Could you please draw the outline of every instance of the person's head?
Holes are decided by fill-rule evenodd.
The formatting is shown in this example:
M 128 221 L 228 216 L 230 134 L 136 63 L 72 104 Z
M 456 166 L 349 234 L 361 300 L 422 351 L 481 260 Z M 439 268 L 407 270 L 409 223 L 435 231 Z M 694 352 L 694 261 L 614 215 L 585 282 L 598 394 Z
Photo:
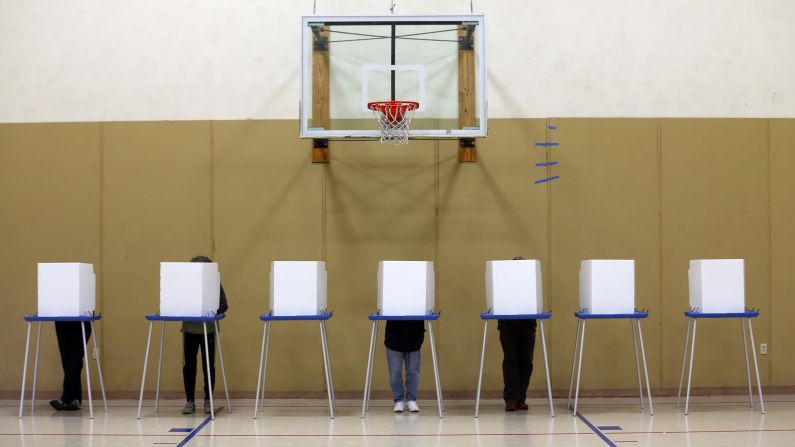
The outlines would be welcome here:
M 200 262 L 209 263 L 213 262 L 210 258 L 206 256 L 200 255 L 201 256 L 196 256 L 193 258 L 192 258 L 190 262 Z
M 517 256 L 512 259 L 513 260 L 524 260 L 526 259 L 521 256 Z

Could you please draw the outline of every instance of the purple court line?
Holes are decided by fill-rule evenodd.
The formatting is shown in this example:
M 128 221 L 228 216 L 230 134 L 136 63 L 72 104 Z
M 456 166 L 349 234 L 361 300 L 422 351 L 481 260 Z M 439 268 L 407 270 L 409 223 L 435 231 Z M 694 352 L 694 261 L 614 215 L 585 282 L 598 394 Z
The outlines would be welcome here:
M 194 429 L 192 428 L 171 428 L 169 431 L 169 432 L 174 433 L 189 433 Z
M 576 413 L 578 418 L 584 422 L 588 427 L 608 445 L 612 447 L 617 447 L 615 443 L 614 443 L 597 427 L 591 423 L 588 419 L 579 412 Z
M 208 416 L 203 422 L 186 436 L 177 446 L 178 447 L 182 447 L 186 445 L 199 431 L 211 421 L 211 416 Z

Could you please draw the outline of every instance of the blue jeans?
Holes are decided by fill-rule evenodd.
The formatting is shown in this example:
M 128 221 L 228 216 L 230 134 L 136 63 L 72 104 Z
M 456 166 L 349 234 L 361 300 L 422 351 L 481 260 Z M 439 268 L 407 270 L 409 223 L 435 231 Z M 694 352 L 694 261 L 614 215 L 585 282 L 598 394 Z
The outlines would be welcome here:
M 416 401 L 419 383 L 420 365 L 420 351 L 417 351 L 405 353 L 391 350 L 386 348 L 387 361 L 389 370 L 390 384 L 393 394 L 393 401 L 397 402 L 405 400 L 410 401 Z M 405 385 L 403 379 L 403 368 L 405 362 Z

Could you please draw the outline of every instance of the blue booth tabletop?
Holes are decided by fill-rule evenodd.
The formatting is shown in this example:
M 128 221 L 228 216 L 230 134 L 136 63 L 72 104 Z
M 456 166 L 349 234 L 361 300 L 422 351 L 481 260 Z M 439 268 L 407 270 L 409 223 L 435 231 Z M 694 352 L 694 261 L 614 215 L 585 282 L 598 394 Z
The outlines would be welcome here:
M 758 317 L 759 313 L 758 311 L 749 311 L 734 313 L 703 313 L 695 311 L 687 311 L 683 313 L 690 318 L 753 318 Z
M 439 312 L 422 315 L 392 316 L 382 315 L 378 313 L 369 314 L 368 319 L 372 321 L 379 320 L 394 321 L 419 320 L 423 320 L 432 321 L 437 320 L 440 316 L 440 312 Z
M 623 314 L 594 314 L 582 312 L 575 312 L 574 314 L 575 318 L 584 319 L 640 319 L 648 317 L 648 312 L 638 312 Z
M 76 321 L 96 321 L 101 319 L 101 314 L 90 315 L 84 316 L 39 316 L 34 314 L 23 317 L 25 321 L 32 322 L 36 321 L 40 322 L 45 321 L 59 322 Z
M 205 316 L 163 316 L 159 314 L 151 314 L 145 315 L 146 320 L 153 321 L 171 321 L 194 322 L 211 322 L 221 320 L 225 318 L 225 312 L 220 314 Z
M 333 315 L 333 311 L 331 312 L 320 313 L 315 315 L 282 316 L 280 316 L 269 314 L 263 314 L 258 317 L 263 321 L 313 321 L 322 320 L 324 321 L 330 319 Z
M 505 315 L 493 314 L 489 312 L 485 312 L 480 314 L 480 318 L 484 320 L 507 320 L 530 319 L 548 319 L 551 317 L 551 313 L 547 312 L 544 312 L 536 314 L 527 314 Z

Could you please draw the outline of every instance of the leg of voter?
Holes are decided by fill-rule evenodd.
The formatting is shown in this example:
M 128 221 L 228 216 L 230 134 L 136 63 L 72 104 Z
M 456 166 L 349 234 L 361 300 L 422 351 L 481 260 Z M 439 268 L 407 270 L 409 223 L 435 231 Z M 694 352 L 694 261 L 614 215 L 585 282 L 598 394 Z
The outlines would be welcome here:
M 578 400 L 580 384 L 582 365 L 582 356 L 584 348 L 584 343 L 586 324 L 586 320 L 582 320 L 582 327 L 580 337 L 581 337 L 580 341 L 578 366 L 577 371 L 576 387 L 574 399 L 573 415 L 577 417 Z
M 435 344 L 435 339 L 433 329 L 433 321 L 429 319 L 428 324 L 432 356 L 434 369 L 434 376 L 436 389 L 438 409 L 439 411 L 439 417 L 442 418 L 443 416 L 444 409 L 441 386 L 440 381 L 439 374 L 438 361 L 436 349 Z
M 159 411 L 159 396 L 161 373 L 162 361 L 164 342 L 165 321 L 161 321 L 161 332 L 159 352 L 158 360 L 157 375 L 156 385 L 155 406 L 155 414 L 157 415 Z
M 638 328 L 638 336 L 640 344 L 643 367 L 646 384 L 647 398 L 649 405 L 650 415 L 654 415 L 653 405 L 652 398 L 650 390 L 650 384 L 644 344 L 642 331 L 640 319 L 636 319 Z
M 322 336 L 325 341 L 325 347 L 326 345 L 325 354 L 325 359 L 328 366 L 329 374 L 330 388 L 331 394 L 334 410 L 336 413 L 336 401 L 332 370 L 330 359 L 329 348 L 327 336 L 327 330 L 325 325 L 326 321 L 324 320 L 320 320 L 320 324 L 322 331 Z
M 581 328 L 583 320 L 578 318 L 577 321 L 577 329 L 575 339 L 575 343 L 573 352 L 571 372 L 570 373 L 570 383 L 567 401 L 567 408 L 571 409 L 571 398 L 574 382 L 574 376 L 578 351 L 579 347 L 580 337 Z
M 216 346 L 218 353 L 221 366 L 222 376 L 225 391 L 225 395 L 227 402 L 228 413 L 231 413 L 231 402 L 229 397 L 228 388 L 223 359 L 222 349 L 221 342 L 220 333 L 217 320 L 214 320 L 216 342 Z
M 107 400 L 105 391 L 104 382 L 101 369 L 99 352 L 97 344 L 97 335 L 93 327 L 93 321 L 88 321 L 93 335 L 92 339 L 93 339 L 94 352 L 97 368 L 100 386 L 103 399 L 103 402 L 106 413 L 108 412 Z
M 744 318 L 740 318 L 741 327 L 743 338 L 744 346 L 745 364 L 746 368 L 749 397 L 750 408 L 754 408 L 754 402 L 753 398 L 751 377 L 749 360 L 748 355 L 748 349 Z
M 363 395 L 362 409 L 362 413 L 361 417 L 364 418 L 368 407 L 369 391 L 371 377 L 371 373 L 374 350 L 375 345 L 376 327 L 377 321 L 373 319 L 371 326 L 371 330 L 370 345 L 368 351 L 368 356 L 366 372 L 365 379 L 365 385 Z
M 756 352 L 755 345 L 755 341 L 753 332 L 751 318 L 747 319 L 749 327 L 749 331 L 753 358 L 756 375 L 760 406 L 761 413 L 765 415 L 765 410 L 764 403 L 762 395 L 761 383 L 758 365 Z
M 272 322 L 269 322 L 266 326 L 265 353 L 263 371 L 262 373 L 263 377 L 263 384 L 261 392 L 260 400 L 261 404 L 260 408 L 260 412 L 264 411 L 264 401 L 266 382 L 267 377 L 266 373 L 269 355 L 269 341 L 270 333 Z
M 484 324 L 482 345 L 478 378 L 477 387 L 475 407 L 475 418 L 477 418 L 479 413 L 479 405 L 480 401 L 482 380 L 484 363 L 486 344 L 487 332 L 488 320 L 484 320 Z
M 684 378 L 684 374 L 687 358 L 689 338 L 690 336 L 690 330 L 693 319 L 687 317 L 687 328 L 682 360 L 682 366 L 680 374 L 680 379 L 677 396 L 676 404 L 676 408 L 679 408 L 681 394 Z
M 23 415 L 23 410 L 25 389 L 26 375 L 27 371 L 28 357 L 30 336 L 31 326 L 31 322 L 27 321 L 27 333 L 25 347 L 25 353 L 23 367 L 22 381 L 20 402 L 19 413 L 19 418 L 22 419 Z
M 35 402 L 37 379 L 38 362 L 39 354 L 40 343 L 41 327 L 41 320 L 37 324 L 37 332 L 36 345 L 34 357 L 34 361 L 33 382 L 31 400 L 31 414 L 35 413 L 34 412 L 35 406 Z
M 325 335 L 325 331 L 321 320 L 319 324 L 321 335 L 321 341 L 322 353 L 327 391 L 330 415 L 330 419 L 334 419 L 334 405 L 332 395 L 332 387 L 330 377 L 330 373 L 327 354 L 327 347 Z
M 259 365 L 257 386 L 255 396 L 255 401 L 253 418 L 257 420 L 260 395 L 260 393 L 262 382 L 263 363 L 265 347 L 265 341 L 267 326 L 267 322 L 264 322 L 262 338 L 261 345 L 261 349 Z
M 81 331 L 82 335 L 83 347 L 83 351 L 85 358 L 86 377 L 87 395 L 89 403 L 89 407 L 90 419 L 93 419 L 93 406 L 91 390 L 90 377 L 89 362 L 89 358 L 87 350 L 87 343 L 84 323 L 80 322 Z
M 689 368 L 685 407 L 685 415 L 687 415 L 689 408 L 689 401 L 691 385 L 693 364 L 694 356 L 694 351 L 696 339 L 697 327 L 697 319 L 693 319 L 693 330 L 691 343 Z
M 639 388 L 640 404 L 640 408 L 643 409 L 644 408 L 643 399 L 643 386 L 641 378 L 640 367 L 640 362 L 638 350 L 637 339 L 635 327 L 635 319 L 630 319 L 632 331 L 634 349 L 636 368 L 638 384 Z
M 148 358 L 149 351 L 151 338 L 152 328 L 152 321 L 149 321 L 149 325 L 147 341 L 145 355 L 143 371 L 142 376 L 141 388 L 139 398 L 138 410 L 137 419 L 141 419 L 141 411 L 144 389 L 147 368 Z
M 545 337 L 544 320 L 538 320 L 540 328 L 542 347 L 544 359 L 545 373 L 548 395 L 549 404 L 550 408 L 550 416 L 554 418 L 554 408 L 552 396 L 551 382 L 548 361 L 547 347 Z
M 208 393 L 210 402 L 211 419 L 215 420 L 214 409 L 213 394 L 211 375 L 210 353 L 208 339 L 207 330 L 207 326 L 206 322 L 203 322 L 204 340 L 205 352 L 205 356 L 207 368 L 205 379 L 209 389 Z

